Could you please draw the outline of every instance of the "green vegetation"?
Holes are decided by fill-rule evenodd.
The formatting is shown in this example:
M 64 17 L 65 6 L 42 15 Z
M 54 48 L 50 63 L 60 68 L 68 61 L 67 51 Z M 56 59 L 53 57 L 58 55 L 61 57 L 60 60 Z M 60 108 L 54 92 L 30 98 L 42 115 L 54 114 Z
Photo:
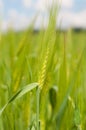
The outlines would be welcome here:
M 0 44 L 0 130 L 85 130 L 86 126 L 86 94 L 85 96 L 86 90 L 86 62 L 85 58 L 86 54 L 86 33 L 82 32 L 76 33 L 71 30 L 66 32 L 62 32 L 56 31 L 56 11 L 52 10 L 49 17 L 49 21 L 47 29 L 44 31 L 41 29 L 40 33 L 33 34 L 34 26 L 34 19 L 30 26 L 26 31 L 18 33 L 10 29 L 7 34 L 1 35 Z

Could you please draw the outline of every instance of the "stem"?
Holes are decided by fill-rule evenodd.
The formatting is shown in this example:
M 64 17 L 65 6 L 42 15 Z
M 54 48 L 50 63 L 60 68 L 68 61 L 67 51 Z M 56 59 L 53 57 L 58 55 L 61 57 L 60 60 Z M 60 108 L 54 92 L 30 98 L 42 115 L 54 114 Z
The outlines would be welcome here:
M 37 104 L 37 113 L 36 118 L 37 130 L 40 130 L 39 125 L 39 103 L 40 93 L 40 89 L 38 85 L 37 90 L 36 95 L 37 93 L 36 98 L 37 102 L 36 100 Z

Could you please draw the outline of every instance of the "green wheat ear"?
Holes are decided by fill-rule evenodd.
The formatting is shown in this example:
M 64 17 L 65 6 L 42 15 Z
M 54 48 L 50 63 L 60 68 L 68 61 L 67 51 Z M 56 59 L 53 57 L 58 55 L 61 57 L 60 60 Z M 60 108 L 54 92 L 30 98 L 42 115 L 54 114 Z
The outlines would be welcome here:
M 50 51 L 49 46 L 47 49 L 45 58 L 43 64 L 39 77 L 38 81 L 40 88 L 41 90 L 44 85 L 46 76 L 47 66 L 49 54 L 49 49 Z

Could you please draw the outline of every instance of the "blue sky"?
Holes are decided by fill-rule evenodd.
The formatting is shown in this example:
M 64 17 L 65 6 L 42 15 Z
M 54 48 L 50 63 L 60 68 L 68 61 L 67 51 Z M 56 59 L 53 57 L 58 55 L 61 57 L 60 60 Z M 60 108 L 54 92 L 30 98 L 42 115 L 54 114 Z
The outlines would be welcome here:
M 76 11 L 80 11 L 86 9 L 86 0 L 75 0 L 74 3 L 73 10 Z
M 14 29 L 22 29 L 26 28 L 32 19 L 37 13 L 38 12 L 40 12 L 35 26 L 37 27 L 37 28 L 41 26 L 42 20 L 42 15 L 47 13 L 46 12 L 45 10 L 46 4 L 52 5 L 51 4 L 53 0 L 0 0 L 0 11 L 2 14 L 2 27 L 4 30 L 8 28 L 9 24 L 11 23 Z M 79 27 L 86 28 L 86 0 L 62 0 L 62 8 L 59 13 L 57 25 L 59 26 L 59 24 L 62 18 L 62 27 L 64 28 L 68 28 L 74 26 Z M 45 17 L 44 24 L 46 27 L 47 20 L 48 22 L 47 17 Z M 59 0 L 60 2 L 61 0 Z M 47 1 L 49 2 L 46 2 Z

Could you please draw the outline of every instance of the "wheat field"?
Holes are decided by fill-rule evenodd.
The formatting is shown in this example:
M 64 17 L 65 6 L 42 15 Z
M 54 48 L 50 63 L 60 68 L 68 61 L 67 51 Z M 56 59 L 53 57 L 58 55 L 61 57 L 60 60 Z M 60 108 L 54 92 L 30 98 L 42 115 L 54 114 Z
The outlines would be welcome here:
M 33 20 L 31 24 L 25 31 L 17 32 L 13 31 L 11 27 L 6 34 L 1 33 L 0 40 L 0 130 L 85 130 L 86 128 L 86 86 L 86 32 L 84 31 L 80 32 L 76 32 L 71 29 L 67 31 L 63 31 L 57 30 L 56 32 L 56 11 L 52 10 L 49 17 L 49 22 L 46 30 L 41 29 L 38 33 L 34 33 L 34 26 L 35 20 Z

